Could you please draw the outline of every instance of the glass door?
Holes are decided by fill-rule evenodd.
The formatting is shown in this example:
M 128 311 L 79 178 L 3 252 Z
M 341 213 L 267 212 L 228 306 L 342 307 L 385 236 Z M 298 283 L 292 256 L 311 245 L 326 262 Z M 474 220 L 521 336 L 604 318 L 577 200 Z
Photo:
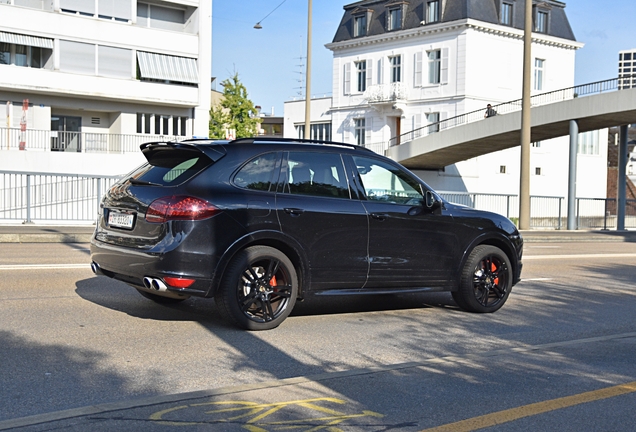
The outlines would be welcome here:
M 51 151 L 62 151 L 81 152 L 81 117 L 67 116 L 51 116 Z

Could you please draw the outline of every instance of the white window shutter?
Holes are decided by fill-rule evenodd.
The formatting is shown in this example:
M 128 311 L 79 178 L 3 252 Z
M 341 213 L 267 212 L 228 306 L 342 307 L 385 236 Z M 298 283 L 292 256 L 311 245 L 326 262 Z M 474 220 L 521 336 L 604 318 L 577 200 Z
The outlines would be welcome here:
M 446 112 L 440 112 L 440 122 L 441 122 L 445 121 L 448 117 L 448 113 Z M 445 129 L 446 129 L 447 125 L 446 123 L 440 123 L 440 130 Z
M 414 56 L 414 86 L 417 87 L 421 87 L 422 85 L 422 52 L 417 52 Z
M 344 64 L 343 76 L 344 80 L 344 94 L 348 96 L 351 92 L 351 63 L 348 62 Z
M 444 48 L 442 49 L 441 68 L 441 81 L 440 79 L 441 84 L 447 84 L 448 82 L 449 57 L 449 50 L 448 48 Z
M 416 138 L 422 135 L 422 131 L 418 129 L 422 128 L 422 113 L 418 113 L 413 116 L 413 120 L 412 129 L 414 131 L 414 135 L 413 138 Z
M 366 62 L 366 86 L 367 90 L 372 84 L 373 70 L 373 62 L 370 58 Z
M 371 143 L 373 128 L 373 117 L 369 117 L 365 118 L 365 144 L 368 144 L 367 145 Z
M 383 84 L 384 80 L 383 78 L 384 66 L 384 59 L 383 57 L 378 60 L 378 84 Z

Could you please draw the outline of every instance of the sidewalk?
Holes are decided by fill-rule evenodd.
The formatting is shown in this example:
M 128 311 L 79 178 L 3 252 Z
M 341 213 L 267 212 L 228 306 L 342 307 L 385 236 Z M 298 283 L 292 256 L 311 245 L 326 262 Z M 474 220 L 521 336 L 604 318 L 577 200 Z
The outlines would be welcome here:
M 0 243 L 89 243 L 95 228 L 94 225 L 70 226 L 36 225 L 0 225 Z M 585 231 L 549 230 L 527 230 L 521 232 L 526 243 L 549 242 L 636 242 L 636 231 Z

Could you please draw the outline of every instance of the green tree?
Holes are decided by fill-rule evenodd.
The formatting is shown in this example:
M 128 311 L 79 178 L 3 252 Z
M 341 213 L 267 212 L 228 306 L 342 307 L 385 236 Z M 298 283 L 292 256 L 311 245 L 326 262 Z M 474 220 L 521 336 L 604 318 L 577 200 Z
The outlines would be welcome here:
M 225 114 L 223 106 L 218 105 L 211 108 L 210 112 L 209 133 L 209 137 L 213 139 L 226 139 L 226 126 L 229 121 L 229 117 Z
M 225 138 L 225 129 L 235 130 L 235 138 L 240 138 L 257 136 L 261 120 L 258 116 L 253 103 L 248 97 L 247 91 L 245 87 L 239 79 L 238 72 L 231 77 L 220 84 L 224 87 L 223 99 L 219 107 L 213 107 L 210 111 L 210 137 L 215 138 Z

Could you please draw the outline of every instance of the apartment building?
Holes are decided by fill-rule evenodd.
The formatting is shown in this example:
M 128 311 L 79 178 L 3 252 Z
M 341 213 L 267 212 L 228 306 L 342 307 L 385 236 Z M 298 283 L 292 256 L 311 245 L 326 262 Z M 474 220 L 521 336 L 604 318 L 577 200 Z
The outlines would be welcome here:
M 0 103 L 6 106 L 7 124 L 0 124 L 0 151 L 5 151 L 0 162 L 0 169 L 71 172 L 73 167 L 94 172 L 105 171 L 115 174 L 136 163 L 138 158 L 117 170 L 117 162 L 115 167 L 104 168 L 105 155 L 133 152 L 138 144 L 153 138 L 207 136 L 210 104 L 211 48 L 211 2 L 200 0 L 0 0 Z M 61 153 L 92 154 L 100 163 L 96 163 L 88 157 L 59 159 Z

